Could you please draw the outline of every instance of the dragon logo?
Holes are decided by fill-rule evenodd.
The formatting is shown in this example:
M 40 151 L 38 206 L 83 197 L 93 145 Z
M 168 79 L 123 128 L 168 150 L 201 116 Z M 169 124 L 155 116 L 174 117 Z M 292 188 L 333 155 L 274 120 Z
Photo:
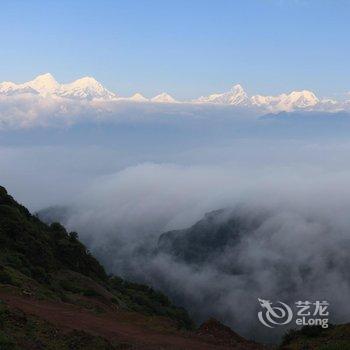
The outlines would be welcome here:
M 260 322 L 267 327 L 272 328 L 277 325 L 277 326 L 281 325 L 285 325 L 291 322 L 293 315 L 292 309 L 286 304 L 280 301 L 278 302 L 279 306 L 272 306 L 272 302 L 268 300 L 261 299 L 257 298 L 263 310 L 258 313 L 258 317 Z

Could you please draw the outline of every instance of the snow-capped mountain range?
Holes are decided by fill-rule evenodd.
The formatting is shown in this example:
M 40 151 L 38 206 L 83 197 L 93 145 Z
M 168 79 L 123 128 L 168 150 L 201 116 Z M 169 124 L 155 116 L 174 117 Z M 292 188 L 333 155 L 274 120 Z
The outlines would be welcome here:
M 312 91 L 304 90 L 285 93 L 275 96 L 258 95 L 250 96 L 246 93 L 242 86 L 238 84 L 233 86 L 230 91 L 222 93 L 217 93 L 206 96 L 202 96 L 197 99 L 190 101 L 177 101 L 171 96 L 164 92 L 152 98 L 148 99 L 141 94 L 137 93 L 130 97 L 122 97 L 108 90 L 100 83 L 92 77 L 85 77 L 66 84 L 60 84 L 56 80 L 50 73 L 46 73 L 37 77 L 29 82 L 18 84 L 11 82 L 6 82 L 0 83 L 0 96 L 8 96 L 28 94 L 39 95 L 43 97 L 47 97 L 72 99 L 92 101 L 92 100 L 107 101 L 127 101 L 131 102 L 172 104 L 177 103 L 206 104 L 227 105 L 257 109 L 266 112 L 270 112 L 291 111 L 300 109 L 309 110 L 341 110 L 350 103 L 346 102 L 341 103 L 337 101 L 328 99 L 319 99 Z
M 199 103 L 214 103 L 218 104 L 241 105 L 245 105 L 249 104 L 249 98 L 247 94 L 244 90 L 241 85 L 237 84 L 238 85 L 234 85 L 230 91 L 223 93 L 218 93 L 212 94 L 208 96 L 202 96 L 192 102 Z
M 0 94 L 12 95 L 16 94 L 29 93 L 39 94 L 43 96 L 47 96 L 49 95 L 70 98 L 87 99 L 89 100 L 97 98 L 106 99 L 111 99 L 116 98 L 116 95 L 105 88 L 97 81 L 91 77 L 85 77 L 68 84 L 59 84 L 51 74 L 47 72 L 47 74 L 40 75 L 34 79 L 28 82 L 20 84 L 16 84 L 12 82 L 6 82 L 0 83 Z
M 270 112 L 291 111 L 299 109 L 306 109 L 311 110 L 322 106 L 327 101 L 327 106 L 330 106 L 329 101 L 333 102 L 332 106 L 335 107 L 336 101 L 328 100 L 320 100 L 312 91 L 305 90 L 297 91 L 293 91 L 289 94 L 283 93 L 276 96 L 256 95 L 249 97 L 240 84 L 238 84 L 233 86 L 231 90 L 224 93 L 214 94 L 207 96 L 203 96 L 192 102 L 199 103 L 208 103 L 223 104 L 239 106 L 243 106 L 261 109 Z

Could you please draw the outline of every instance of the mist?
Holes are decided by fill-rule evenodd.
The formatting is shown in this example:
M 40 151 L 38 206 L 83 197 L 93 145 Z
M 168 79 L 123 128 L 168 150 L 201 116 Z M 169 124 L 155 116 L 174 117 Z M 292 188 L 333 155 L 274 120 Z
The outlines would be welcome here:
M 180 304 L 186 307 L 199 323 L 211 316 L 215 316 L 246 336 L 264 340 L 275 339 L 282 331 L 268 331 L 259 326 L 256 319 L 257 309 L 257 297 L 294 303 L 299 300 L 329 300 L 332 306 L 332 322 L 345 322 L 350 312 L 347 301 L 350 290 L 350 277 L 346 268 L 349 264 L 348 250 L 350 246 L 349 235 L 350 220 L 348 214 L 350 207 L 350 193 L 346 186 L 350 172 L 321 172 L 304 168 L 299 174 L 292 174 L 285 169 L 270 168 L 270 172 L 249 172 L 227 167 L 182 167 L 171 165 L 144 164 L 126 169 L 95 184 L 77 199 L 64 221 L 69 229 L 78 231 L 80 236 L 103 262 L 109 271 L 139 281 L 146 282 L 164 291 Z M 238 217 L 254 219 L 264 214 L 259 225 L 233 249 L 228 246 L 220 256 L 198 267 L 176 259 L 170 254 L 162 253 L 154 254 L 160 234 L 170 230 L 188 227 L 200 219 L 205 213 L 219 208 L 230 208 L 234 213 L 239 207 Z M 230 269 L 239 267 L 245 272 L 239 275 L 231 274 Z
M 294 303 L 299 300 L 328 300 L 331 304 L 331 322 L 346 322 L 350 313 L 347 298 L 350 291 L 349 258 L 347 253 L 350 247 L 350 190 L 347 185 L 350 174 L 350 144 L 347 140 L 343 121 L 329 120 L 267 119 L 257 120 L 194 121 L 167 123 L 108 125 L 6 132 L 1 134 L 0 161 L 2 185 L 33 211 L 45 210 L 41 215 L 57 216 L 67 228 L 78 232 L 81 239 L 102 262 L 108 271 L 136 281 L 145 282 L 165 292 L 172 300 L 188 309 L 192 317 L 199 323 L 211 315 L 228 324 L 236 331 L 247 337 L 265 341 L 276 341 L 286 329 L 269 330 L 257 323 L 258 298 Z M 219 256 L 199 264 L 192 264 L 177 258 L 170 252 L 158 251 L 158 239 L 163 232 L 191 227 L 207 213 L 223 207 L 229 217 L 257 222 L 235 247 L 228 245 Z M 239 267 L 241 274 L 231 273 L 234 267 Z

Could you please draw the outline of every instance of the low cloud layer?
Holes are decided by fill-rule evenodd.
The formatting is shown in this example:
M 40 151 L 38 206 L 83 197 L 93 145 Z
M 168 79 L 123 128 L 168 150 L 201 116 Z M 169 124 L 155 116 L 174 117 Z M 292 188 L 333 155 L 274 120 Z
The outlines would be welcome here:
M 175 123 L 156 122 L 131 123 L 110 125 L 90 125 L 86 127 L 24 129 L 0 132 L 0 156 L 1 184 L 33 211 L 59 205 L 48 211 L 57 216 L 69 229 L 78 231 L 81 238 L 110 271 L 138 281 L 146 282 L 164 291 L 176 302 L 188 308 L 192 316 L 199 322 L 210 316 L 214 316 L 225 322 L 244 335 L 262 340 L 276 339 L 281 333 L 265 329 L 257 324 L 258 297 L 292 303 L 300 299 L 325 299 L 330 301 L 332 322 L 345 322 L 350 313 L 346 298 L 349 293 L 348 261 L 350 192 L 347 185 L 350 174 L 349 159 L 348 124 L 346 115 L 332 116 L 296 114 L 255 120 L 242 115 L 231 115 L 230 109 L 214 107 L 209 111 L 220 111 L 214 120 L 203 115 L 205 108 L 199 113 L 200 119 L 178 115 Z M 238 247 L 227 246 L 220 257 L 195 267 L 167 252 L 156 252 L 159 235 L 169 230 L 187 228 L 202 218 L 205 213 L 227 207 L 240 219 L 261 220 L 242 241 Z M 239 275 L 232 273 L 238 265 L 243 273 Z
M 143 102 L 133 102 L 121 100 L 112 101 L 98 100 L 80 100 L 51 96 L 43 96 L 36 94 L 25 94 L 6 96 L 0 94 L 0 130 L 43 127 L 64 127 L 86 123 L 112 123 L 116 124 L 121 123 L 148 123 L 156 121 L 161 122 L 178 122 L 185 118 L 206 118 L 210 117 L 214 118 L 218 115 L 223 116 L 235 115 L 252 116 L 257 115 L 256 111 L 252 110 L 245 110 L 239 107 L 234 108 L 227 106 L 212 106 L 188 104 L 161 103 Z
M 275 340 L 284 330 L 268 330 L 258 324 L 256 317 L 258 309 L 257 298 L 285 301 L 292 304 L 299 300 L 327 300 L 331 302 L 331 316 L 333 322 L 346 322 L 350 311 L 346 301 L 350 291 L 350 276 L 346 268 L 349 264 L 348 251 L 350 247 L 349 228 L 350 191 L 346 187 L 350 170 L 334 171 L 327 169 L 300 167 L 294 173 L 283 167 L 274 167 L 267 169 L 246 169 L 227 166 L 210 167 L 146 164 L 126 169 L 114 175 L 101 178 L 74 200 L 64 218 L 65 223 L 71 230 L 77 230 L 82 238 L 112 272 L 147 283 L 166 292 L 178 303 L 185 306 L 198 321 L 214 316 L 227 323 L 246 336 L 262 340 Z M 154 254 L 159 235 L 169 230 L 186 228 L 202 218 L 203 214 L 219 208 L 230 208 L 241 220 L 260 220 L 258 225 L 234 248 L 227 246 L 223 254 L 207 263 L 193 266 L 165 252 Z M 239 268 L 242 272 L 238 276 L 233 271 Z

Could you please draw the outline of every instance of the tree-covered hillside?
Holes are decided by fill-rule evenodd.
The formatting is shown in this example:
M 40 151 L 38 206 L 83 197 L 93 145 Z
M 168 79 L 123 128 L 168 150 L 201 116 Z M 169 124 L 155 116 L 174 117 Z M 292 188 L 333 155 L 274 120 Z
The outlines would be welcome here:
M 14 286 L 30 294 L 40 294 L 42 298 L 57 299 L 75 303 L 79 297 L 96 297 L 107 303 L 111 303 L 126 310 L 136 311 L 146 315 L 164 316 L 174 321 L 179 328 L 192 329 L 192 322 L 186 311 L 173 305 L 165 295 L 147 286 L 130 282 L 116 276 L 109 276 L 102 266 L 79 240 L 76 232 L 68 232 L 60 223 L 54 223 L 49 226 L 45 224 L 12 198 L 3 187 L 0 187 L 0 284 Z

